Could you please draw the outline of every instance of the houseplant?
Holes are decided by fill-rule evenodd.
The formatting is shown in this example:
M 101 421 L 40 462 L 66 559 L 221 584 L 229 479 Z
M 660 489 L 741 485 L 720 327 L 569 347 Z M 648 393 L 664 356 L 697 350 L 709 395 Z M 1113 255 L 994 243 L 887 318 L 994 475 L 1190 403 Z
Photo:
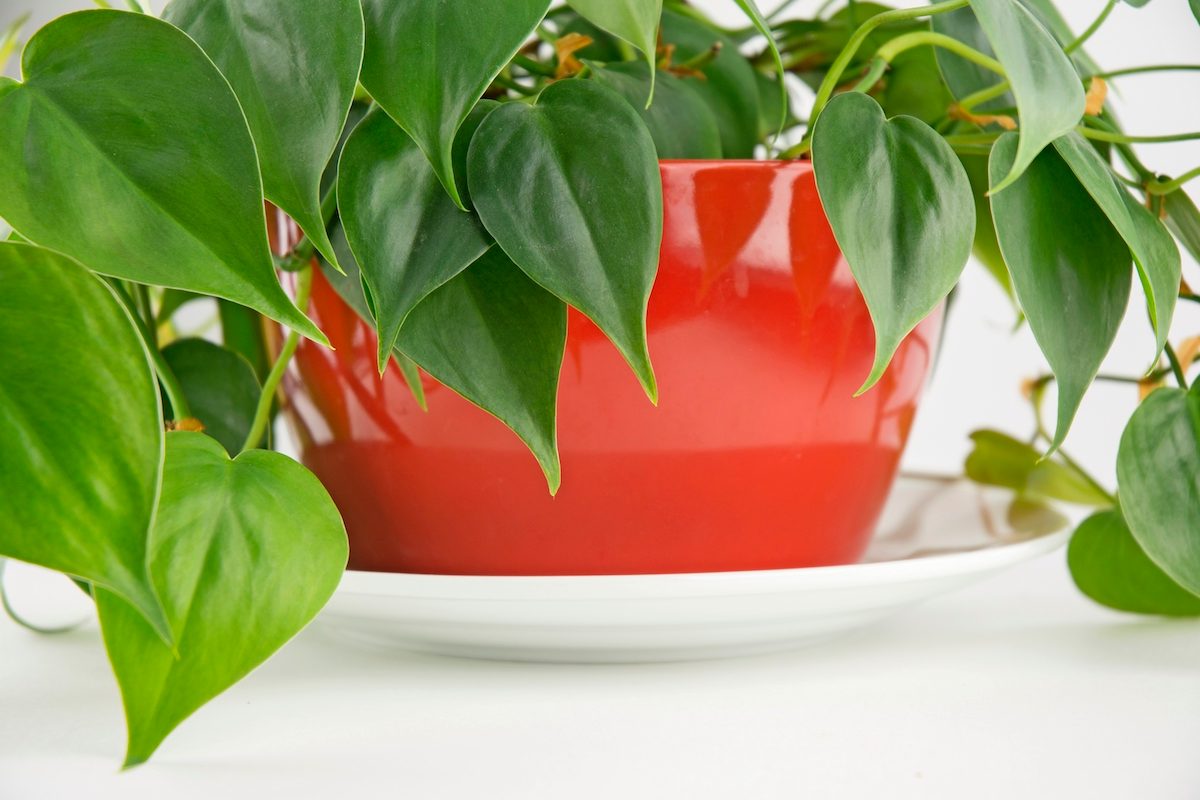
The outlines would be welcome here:
M 1142 163 L 1132 145 L 1167 138 L 1126 135 L 1104 103 L 1104 75 L 1081 48 L 1115 3 L 1077 38 L 1044 0 L 955 0 L 893 11 L 859 2 L 816 19 L 764 20 L 749 0 L 740 0 L 754 27 L 723 32 L 689 6 L 669 1 L 663 17 L 703 31 L 701 45 L 658 39 L 659 3 L 577 0 L 547 16 L 547 0 L 488 2 L 486 32 L 472 24 L 481 4 L 464 2 L 176 0 L 161 20 L 133 11 L 98 10 L 63 16 L 34 35 L 23 52 L 23 82 L 0 82 L 0 214 L 15 231 L 0 248 L 0 324 L 9 350 L 0 379 L 0 492 L 8 521 L 0 532 L 0 553 L 67 573 L 94 595 L 131 730 L 126 764 L 144 762 L 176 724 L 260 663 L 312 618 L 332 592 L 347 557 L 342 522 L 324 487 L 299 464 L 263 449 L 278 384 L 301 338 L 326 339 L 305 313 L 317 253 L 344 272 L 331 235 L 341 226 L 391 257 L 361 260 L 362 305 L 379 330 L 381 370 L 401 340 L 399 367 L 417 389 L 415 364 L 446 356 L 436 325 L 405 330 L 432 294 L 468 277 L 478 258 L 501 259 L 505 291 L 462 294 L 471 302 L 439 320 L 494 319 L 489 299 L 522 297 L 548 310 L 521 333 L 485 326 L 506 357 L 465 371 L 478 403 L 516 429 L 557 485 L 552 391 L 561 359 L 564 302 L 587 314 L 615 345 L 651 399 L 658 391 L 645 339 L 645 308 L 657 265 L 662 199 L 655 150 L 703 148 L 693 137 L 709 114 L 724 156 L 748 155 L 757 143 L 782 159 L 811 158 L 822 205 L 875 323 L 875 358 L 861 389 L 877 383 L 906 334 L 952 290 L 972 247 L 1014 294 L 1053 371 L 1030 389 L 1035 401 L 1055 382 L 1058 420 L 1036 448 L 993 432 L 979 434 L 969 473 L 1018 490 L 1018 512 L 1055 497 L 1102 506 L 1076 533 L 1070 557 L 1082 590 L 1105 604 L 1155 614 L 1200 614 L 1200 501 L 1200 391 L 1187 385 L 1193 353 L 1169 344 L 1174 303 L 1197 298 L 1181 281 L 1177 242 L 1200 254 L 1200 215 L 1181 187 L 1200 172 L 1158 177 Z M 1120 503 L 1061 453 L 1060 444 L 1126 309 L 1135 271 L 1158 343 L 1147 385 L 1172 377 L 1179 387 L 1152 391 L 1125 427 L 1119 459 Z M 383 130 L 380 155 L 356 166 L 397 168 L 365 186 L 405 181 L 405 214 L 372 214 L 373 193 L 342 197 L 343 169 L 328 169 L 356 97 L 374 102 L 361 131 Z M 174 311 L 197 295 L 217 297 L 225 345 L 166 341 Z M 264 197 L 296 221 L 306 235 L 274 260 L 267 248 Z M 806 122 L 794 120 L 780 96 L 779 67 L 811 83 L 817 96 Z M 291 328 L 275 356 L 264 344 L 258 314 Z M 752 68 L 740 89 L 722 70 L 742 60 Z M 550 192 L 522 192 L 529 174 L 550 182 Z M 276 270 L 292 273 L 296 303 L 282 291 Z M 543 242 L 548 228 L 564 254 L 549 260 Z M 455 389 L 451 370 L 429 369 Z

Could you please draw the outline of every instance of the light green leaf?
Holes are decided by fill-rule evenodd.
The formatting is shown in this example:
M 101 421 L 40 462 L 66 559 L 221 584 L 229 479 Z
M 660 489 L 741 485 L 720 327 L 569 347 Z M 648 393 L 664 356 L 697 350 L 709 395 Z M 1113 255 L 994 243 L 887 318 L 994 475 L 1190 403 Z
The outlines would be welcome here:
M 217 441 L 199 433 L 175 432 L 167 435 L 167 453 L 160 506 L 151 537 L 151 574 L 178 644 L 178 658 L 163 645 L 123 600 L 101 589 L 96 596 L 106 648 L 121 690 L 129 732 L 126 766 L 143 763 L 182 721 L 262 663 L 304 627 L 326 603 L 339 582 L 347 560 L 347 544 L 341 518 L 321 483 L 301 465 L 278 453 L 252 449 L 231 460 Z
M 1200 24 L 1200 0 L 1188 0 L 1191 11 L 1198 24 Z
M 970 4 L 997 57 L 1004 67 L 1016 100 L 1020 121 L 1018 145 L 1008 172 L 999 178 L 993 174 L 993 195 L 1011 185 L 1024 171 L 1045 146 L 1074 128 L 1082 118 L 1086 101 L 1082 84 L 1071 62 L 1055 39 L 1027 9 L 1015 0 L 971 0 Z
M 1058 410 L 1056 430 L 1051 450 L 1058 448 L 1065 437 L 1083 396 L 1097 372 L 1114 339 L 1128 303 L 1132 265 L 1128 247 L 1055 149 L 1047 148 L 1030 165 L 1023 176 L 1005 192 L 991 195 L 991 205 L 1000 247 L 1013 280 L 1014 289 L 1034 335 L 1058 382 Z M 993 184 L 1011 172 L 1018 146 L 1016 133 L 1002 136 L 993 147 L 989 168 Z
M 550 0 L 363 0 L 367 35 L 361 81 L 370 94 L 415 141 L 428 158 L 437 175 L 456 204 L 465 209 L 453 172 L 452 151 L 456 133 L 483 92 L 536 28 L 548 8 Z
M 754 69 L 746 58 L 739 53 L 737 43 L 724 34 L 692 18 L 667 10 L 662 15 L 662 37 L 665 43 L 675 45 L 675 62 L 682 63 L 710 50 L 716 44 L 721 50 L 712 61 L 702 68 L 703 80 L 693 77 L 683 79 L 684 86 L 697 94 L 708 104 L 716 118 L 721 138 L 723 157 L 731 159 L 752 158 L 758 141 L 758 124 L 759 110 Z
M 536 282 L 592 319 L 610 338 L 632 368 L 650 399 L 657 401 L 657 389 L 647 347 L 645 313 L 657 268 L 663 216 L 661 178 L 652 138 L 634 109 L 614 91 L 592 81 L 562 80 L 547 87 L 534 105 L 507 103 L 486 117 L 474 137 L 468 159 L 468 174 L 475 206 L 486 228 L 511 259 Z
M 1200 594 L 1200 383 L 1188 393 L 1180 389 L 1160 389 L 1152 393 L 1133 414 L 1123 434 L 1118 454 L 1117 468 L 1121 500 L 1126 520 L 1135 538 L 1151 560 L 1181 586 L 1194 594 Z
M 362 12 L 358 0 L 325 0 L 300 4 L 291 0 L 172 0 L 163 17 L 191 36 L 207 53 L 229 81 L 245 113 L 256 145 L 266 197 L 291 216 L 326 259 L 334 259 L 321 208 L 320 180 L 347 118 L 362 62 L 364 33 Z
M 588 62 L 595 80 L 619 93 L 637 109 L 655 144 L 659 159 L 715 159 L 721 157 L 721 141 L 716 119 L 707 103 L 681 80 L 666 72 L 659 75 L 657 93 L 653 106 L 643 109 L 637 99 L 644 96 L 650 81 L 647 67 L 639 62 L 621 62 L 605 67 Z
M 162 413 L 152 367 L 132 320 L 107 286 L 71 259 L 25 244 L 0 243 L 0 339 L 5 346 L 0 382 L 0 554 L 101 584 L 129 599 L 166 636 L 170 636 L 146 569 L 147 539 L 158 496 L 163 450 Z
M 230 454 L 237 454 L 250 433 L 261 391 L 259 381 L 250 363 L 238 353 L 202 339 L 188 338 L 174 341 L 162 350 L 162 355 L 181 386 L 193 416 L 202 423 L 207 434 L 221 443 Z
M 649 108 L 655 92 L 655 70 L 659 21 L 662 13 L 662 0 L 568 0 L 568 5 L 584 18 L 603 30 L 635 46 L 643 52 L 648 69 L 648 88 L 644 103 L 635 106 Z
M 474 262 L 492 244 L 477 215 L 459 210 L 443 190 L 431 166 L 414 141 L 386 114 L 376 111 L 363 120 L 345 144 L 339 165 L 338 200 L 345 233 L 374 303 L 373 309 L 379 336 L 378 367 L 383 373 L 405 318 L 423 298 Z
M 220 296 L 248 306 L 324 344 L 324 336 L 288 299 L 277 281 L 267 241 L 262 188 L 254 145 L 239 103 L 223 77 L 197 45 L 175 27 L 148 15 L 93 9 L 63 16 L 38 31 L 23 53 L 24 83 L 0 96 L 0 215 L 31 241 L 72 256 L 99 273 L 141 282 Z
M 956 283 L 970 255 L 975 226 L 974 205 L 967 176 L 950 146 L 928 126 L 911 116 L 887 120 L 878 104 L 864 93 L 850 92 L 834 97 L 819 117 L 813 139 L 813 161 L 819 195 L 837 240 L 848 261 L 874 322 L 876 342 L 873 366 L 859 393 L 871 387 L 884 373 L 894 353 L 906 335 L 938 305 Z
M 1168 616 L 1200 616 L 1200 598 L 1179 586 L 1150 559 L 1131 534 L 1119 510 L 1114 509 L 1093 514 L 1077 528 L 1068 547 L 1068 565 L 1077 587 L 1087 596 L 1099 604 L 1121 611 Z
M 566 306 L 531 280 L 498 248 L 493 247 L 471 266 L 433 292 L 414 309 L 400 331 L 398 347 L 437 380 L 501 420 L 527 444 L 544 471 L 552 495 L 558 490 L 561 478 L 555 426 L 556 395 L 566 338 Z
M 1032 537 L 1047 535 L 1066 528 L 1070 524 L 1070 520 L 1050 504 L 1041 500 L 1023 496 L 1017 496 L 1011 502 L 1006 513 L 1006 520 L 1013 531 Z
M 1158 359 L 1167 341 L 1179 289 L 1181 274 L 1181 258 L 1177 247 L 1170 233 L 1160 221 L 1118 184 L 1104 161 L 1092 146 L 1079 133 L 1073 132 L 1054 141 L 1055 148 L 1128 246 L 1143 286 L 1151 322 L 1157 338 L 1154 362 Z
M 1085 505 L 1108 507 L 1113 503 L 1106 494 L 1069 467 L 1052 459 L 1044 459 L 1039 451 L 1030 445 L 998 431 L 980 430 L 971 433 L 973 448 L 965 462 L 965 472 L 968 478 L 978 483 L 1009 488 L 1026 497 L 1047 498 Z

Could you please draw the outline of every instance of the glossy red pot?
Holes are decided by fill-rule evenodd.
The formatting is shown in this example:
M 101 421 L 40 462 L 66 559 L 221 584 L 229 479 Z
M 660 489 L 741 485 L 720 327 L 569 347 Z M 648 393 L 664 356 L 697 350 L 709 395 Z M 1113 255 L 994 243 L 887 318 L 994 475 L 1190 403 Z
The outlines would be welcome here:
M 940 314 L 923 323 L 902 345 L 884 379 L 862 398 L 851 397 L 869 370 L 874 345 L 869 315 L 823 214 L 810 165 L 802 162 L 663 162 L 665 223 L 659 270 L 648 309 L 649 346 L 662 396 L 658 408 L 650 404 L 616 351 L 589 321 L 572 311 L 559 399 L 559 433 L 563 483 L 553 498 L 533 457 L 500 422 L 426 376 L 427 414 L 418 407 L 395 366 L 380 381 L 375 365 L 375 335 L 319 278 L 311 312 L 337 349 L 301 344 L 289 382 L 290 410 L 305 462 L 324 482 L 344 515 L 351 543 L 351 569 L 458 574 L 621 574 L 786 568 L 854 562 L 864 550 L 894 478 L 933 355 Z

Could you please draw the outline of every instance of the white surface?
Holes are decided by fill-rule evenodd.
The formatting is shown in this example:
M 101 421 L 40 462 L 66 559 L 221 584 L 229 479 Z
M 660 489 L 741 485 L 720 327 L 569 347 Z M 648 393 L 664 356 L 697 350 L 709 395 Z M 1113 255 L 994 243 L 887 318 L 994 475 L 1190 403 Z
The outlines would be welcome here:
M 318 623 L 352 647 L 370 645 L 438 654 L 525 661 L 580 663 L 645 663 L 734 657 L 819 645 L 892 616 L 918 602 L 974 582 L 1063 546 L 1069 530 L 1031 539 L 1012 532 L 1004 523 L 1010 492 L 982 489 L 968 483 L 904 476 L 896 484 L 863 564 L 811 568 L 663 575 L 521 577 L 348 573 Z
M 556 800 L 836 798 L 962 800 L 1063 798 L 1193 800 L 1200 794 L 1200 678 L 1200 624 L 1142 620 L 1103 611 L 1079 597 L 1065 576 L 1061 551 L 927 604 L 855 637 L 784 655 L 685 664 L 584 666 L 484 662 L 341 647 L 313 627 L 255 674 L 181 727 L 149 765 L 118 775 L 123 743 L 119 701 L 94 627 L 59 638 L 37 638 L 0 621 L 0 797 L 6 800 L 196 800 L 256 798 L 552 798 Z

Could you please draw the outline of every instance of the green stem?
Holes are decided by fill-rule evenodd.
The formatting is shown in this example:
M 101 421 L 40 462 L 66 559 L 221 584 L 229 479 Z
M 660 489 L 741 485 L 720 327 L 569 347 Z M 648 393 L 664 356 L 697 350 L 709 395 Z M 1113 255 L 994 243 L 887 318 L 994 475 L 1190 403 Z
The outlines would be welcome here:
M 1170 64 L 1166 65 L 1152 65 L 1126 68 L 1098 73 L 1091 77 L 1098 77 L 1106 80 L 1126 76 L 1166 71 L 1200 71 L 1200 65 L 1184 64 Z
M 1155 174 L 1143 163 L 1129 144 L 1122 142 L 1114 142 L 1115 147 L 1128 167 L 1132 170 L 1145 182 L 1156 180 Z M 1086 125 L 1113 133 L 1120 133 L 1119 129 L 1103 117 L 1094 117 L 1090 116 L 1083 118 Z
M 242 452 L 256 447 L 263 438 L 270 420 L 272 405 L 280 383 L 289 363 L 299 344 L 300 334 L 294 330 L 290 330 L 281 350 L 264 382 L 250 430 L 241 448 Z M 296 306 L 303 312 L 307 310 L 313 279 L 313 269 L 311 266 L 297 274 Z
M 176 376 L 165 360 L 145 322 L 137 312 L 133 300 L 118 281 L 109 281 L 115 290 L 115 294 L 135 323 L 136 328 L 144 343 L 155 369 L 160 384 L 171 408 L 171 419 L 178 420 L 188 418 L 192 416 L 189 404 Z
M 990 133 L 974 133 L 970 134 L 956 134 L 943 137 L 949 145 L 963 145 L 978 144 L 989 145 L 994 143 L 1000 137 L 996 134 Z
M 1111 132 L 1088 127 L 1079 127 L 1079 132 L 1086 137 L 1094 140 L 1121 144 L 1152 143 L 1164 143 L 1186 141 L 1200 139 L 1200 132 L 1192 132 L 1176 134 L 1141 136 L 1129 135 Z
M 866 73 L 863 77 L 850 91 L 867 93 L 882 77 L 887 68 L 888 63 L 885 59 L 877 57 L 873 59 Z
M 497 75 L 493 81 L 496 85 L 518 93 L 525 97 L 530 97 L 538 94 L 538 90 L 534 88 L 525 86 L 502 75 Z
M 310 265 L 317 252 L 315 245 L 307 235 L 302 235 L 296 243 L 286 255 L 276 259 L 276 265 L 282 270 L 290 272 L 299 271 Z M 321 201 L 321 212 L 324 226 L 328 227 L 337 211 L 336 184 L 329 188 Z
M 810 116 L 814 124 L 840 82 L 843 73 L 855 56 L 863 43 L 875 29 L 890 23 L 906 21 L 956 10 L 968 6 L 968 0 L 946 0 L 928 6 L 887 11 L 869 18 L 856 29 L 829 69 L 818 89 L 812 112 Z
M 1117 504 L 1116 497 L 1060 446 L 1054 454 L 1061 458 L 1062 462 L 1113 504 Z M 1053 437 L 1047 431 L 1042 417 L 1041 402 L 1045 387 L 1049 382 L 1054 380 L 1054 376 L 1046 376 L 1040 390 L 1034 392 L 1032 402 L 1034 413 L 1036 430 L 1035 441 L 1039 436 L 1050 445 L 1053 441 Z
M 1001 96 L 1010 90 L 1011 84 L 1006 80 L 993 86 L 980 90 L 969 95 L 958 103 L 959 107 L 966 111 L 970 111 L 977 106 L 983 103 Z
M 1156 180 L 1148 182 L 1145 186 L 1146 191 L 1154 195 L 1167 195 L 1179 189 L 1189 181 L 1200 176 L 1200 167 L 1197 167 L 1183 174 L 1176 178 L 1165 181 Z
M 542 63 L 522 54 L 518 53 L 512 58 L 512 63 L 517 66 L 532 74 L 550 77 L 554 77 L 555 73 L 555 69 L 549 65 Z
M 947 35 L 931 31 L 918 31 L 899 36 L 889 41 L 878 49 L 876 56 L 890 63 L 901 53 L 909 49 L 920 46 L 930 46 L 942 48 L 1003 77 L 1007 74 L 999 61 Z
M 1069 55 L 1077 50 L 1102 26 L 1117 4 L 1118 0 L 1108 0 L 1098 17 L 1094 20 L 1088 28 L 1073 41 L 1064 47 L 1064 52 Z
M 1180 388 L 1187 390 L 1189 386 L 1183 366 L 1181 365 L 1177 355 L 1169 342 L 1165 346 L 1165 352 L 1175 378 Z
M 134 297 L 140 317 L 150 333 L 152 344 L 157 348 L 157 326 L 150 299 L 148 287 L 143 284 L 134 284 Z

